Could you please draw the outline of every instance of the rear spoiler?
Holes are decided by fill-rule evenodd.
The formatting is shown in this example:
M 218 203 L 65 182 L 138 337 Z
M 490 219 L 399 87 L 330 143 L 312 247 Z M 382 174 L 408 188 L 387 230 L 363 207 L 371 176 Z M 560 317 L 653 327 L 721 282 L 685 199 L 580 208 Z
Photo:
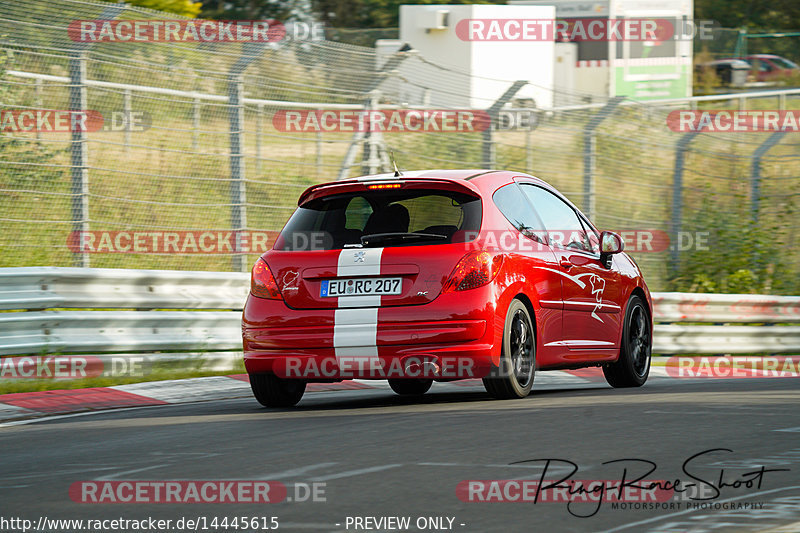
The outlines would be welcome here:
M 431 186 L 436 189 L 463 192 L 480 197 L 478 189 L 464 180 L 457 180 L 444 178 L 426 177 L 422 178 L 386 177 L 379 178 L 357 178 L 315 185 L 308 188 L 301 194 L 298 200 L 298 206 L 320 197 L 332 194 L 365 191 L 369 189 L 369 185 L 386 185 L 399 184 L 401 188 L 423 188 L 423 186 Z

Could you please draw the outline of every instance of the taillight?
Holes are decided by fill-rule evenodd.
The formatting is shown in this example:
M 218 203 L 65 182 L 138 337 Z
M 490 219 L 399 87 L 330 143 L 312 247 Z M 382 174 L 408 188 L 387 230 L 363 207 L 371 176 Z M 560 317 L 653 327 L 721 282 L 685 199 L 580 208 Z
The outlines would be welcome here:
M 443 293 L 454 291 L 461 291 L 476 288 L 487 284 L 491 282 L 497 274 L 502 264 L 503 256 L 499 255 L 492 256 L 488 251 L 472 251 L 462 257 L 450 275 L 442 290 Z
M 259 258 L 253 267 L 251 274 L 251 287 L 250 292 L 255 296 L 268 299 L 282 299 L 281 294 L 274 278 L 268 266 L 264 260 Z

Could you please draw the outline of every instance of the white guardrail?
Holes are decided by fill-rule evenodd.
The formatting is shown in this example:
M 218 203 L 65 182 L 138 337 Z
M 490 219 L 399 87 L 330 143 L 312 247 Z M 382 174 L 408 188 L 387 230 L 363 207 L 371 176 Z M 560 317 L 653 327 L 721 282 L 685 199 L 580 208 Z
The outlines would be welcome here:
M 40 267 L 25 268 L 0 268 L 0 311 L 0 333 L 0 355 L 18 355 L 54 353 L 145 352 L 172 350 L 205 352 L 241 351 L 241 310 L 249 290 L 249 274 L 239 273 Z M 800 297 L 754 295 L 653 293 L 655 316 L 654 354 L 778 353 L 800 352 Z

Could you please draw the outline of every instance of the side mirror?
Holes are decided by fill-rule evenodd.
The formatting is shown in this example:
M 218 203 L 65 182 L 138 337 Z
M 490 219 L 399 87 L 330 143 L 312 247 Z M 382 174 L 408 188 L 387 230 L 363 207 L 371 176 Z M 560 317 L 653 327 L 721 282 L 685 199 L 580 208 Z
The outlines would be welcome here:
M 609 269 L 611 265 L 611 255 L 624 251 L 624 242 L 620 235 L 616 233 L 608 231 L 603 231 L 601 234 L 601 241 L 600 245 L 601 251 L 601 262 Z

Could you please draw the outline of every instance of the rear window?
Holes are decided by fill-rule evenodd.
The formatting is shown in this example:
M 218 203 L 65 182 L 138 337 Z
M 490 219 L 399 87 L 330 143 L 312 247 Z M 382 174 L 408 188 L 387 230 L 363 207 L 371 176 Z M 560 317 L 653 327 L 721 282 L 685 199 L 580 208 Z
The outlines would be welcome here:
M 472 241 L 480 230 L 481 212 L 481 202 L 479 198 L 465 193 L 432 189 L 384 190 L 333 195 L 319 198 L 297 209 L 284 228 L 275 245 L 276 250 L 325 250 L 367 246 L 392 246 L 441 244 Z

